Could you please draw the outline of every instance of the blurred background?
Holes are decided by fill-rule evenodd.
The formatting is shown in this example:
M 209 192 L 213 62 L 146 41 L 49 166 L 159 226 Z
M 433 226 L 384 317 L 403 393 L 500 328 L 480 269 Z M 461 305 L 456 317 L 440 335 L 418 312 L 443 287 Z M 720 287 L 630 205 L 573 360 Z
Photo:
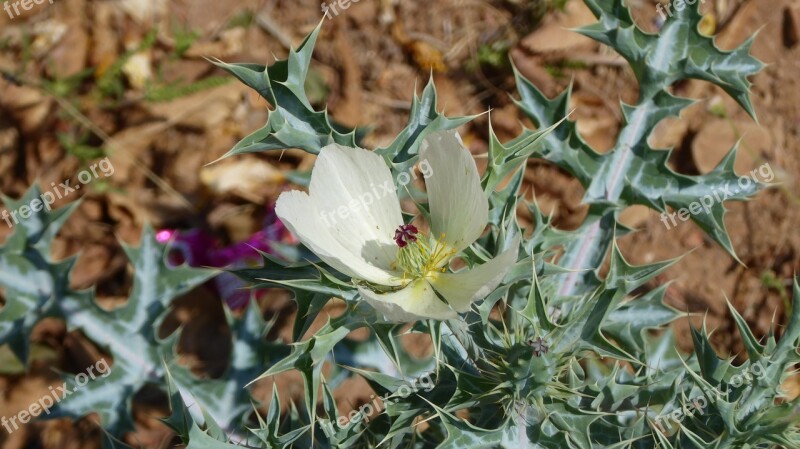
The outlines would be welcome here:
M 614 145 L 621 121 L 620 102 L 635 103 L 638 93 L 633 72 L 616 54 L 569 29 L 593 23 L 593 16 L 580 0 L 353 0 L 346 9 L 321 0 L 58 0 L 0 11 L 0 193 L 18 199 L 32 183 L 59 184 L 107 156 L 115 171 L 56 203 L 83 200 L 58 237 L 52 253 L 56 260 L 79 254 L 72 282 L 74 288 L 96 287 L 99 302 L 105 309 L 125 304 L 133 274 L 119 243 L 137 244 L 144 223 L 152 223 L 162 240 L 176 238 L 175 262 L 217 266 L 253 264 L 250 244 L 266 249 L 295 242 L 276 220 L 271 208 L 280 193 L 308 175 L 315 158 L 301 151 L 239 156 L 211 164 L 243 137 L 266 123 L 269 106 L 252 91 L 214 67 L 206 58 L 267 64 L 284 57 L 323 19 L 323 4 L 329 8 L 314 55 L 307 90 L 317 110 L 326 106 L 334 119 L 347 127 L 370 126 L 365 146 L 387 145 L 405 125 L 413 95 L 433 76 L 439 95 L 439 107 L 449 115 L 485 114 L 460 131 L 480 165 L 487 148 L 489 120 L 501 140 L 509 140 L 530 124 L 512 102 L 515 91 L 512 64 L 550 97 L 574 83 L 573 116 L 583 137 L 600 153 Z M 638 264 L 687 255 L 649 288 L 669 282 L 668 303 L 695 316 L 674 324 L 681 348 L 692 349 L 688 326 L 706 321 L 719 352 L 740 358 L 742 348 L 726 308 L 726 296 L 761 337 L 773 322 L 782 322 L 791 302 L 791 279 L 800 269 L 800 204 L 797 174 L 800 164 L 800 3 L 795 0 L 706 0 L 701 32 L 715 36 L 721 49 L 737 47 L 760 28 L 752 52 L 769 66 L 752 80 L 757 124 L 719 89 L 695 80 L 674 86 L 675 94 L 701 100 L 679 119 L 660 124 L 651 143 L 658 148 L 673 147 L 671 167 L 685 174 L 708 173 L 740 138 L 743 144 L 735 165 L 741 176 L 768 162 L 781 186 L 762 192 L 750 203 L 729 203 L 726 223 L 741 263 L 737 262 L 689 222 L 667 230 L 658 214 L 641 207 L 623 212 L 623 222 L 639 231 L 620 240 L 627 260 Z M 46 320 L 33 332 L 34 353 L 27 373 L 6 347 L 0 347 L 0 416 L 15 414 L 60 382 L 53 368 L 77 374 L 102 354 L 98 348 L 57 320 Z M 232 278 L 223 278 L 183 297 L 161 330 L 166 334 L 183 324 L 181 355 L 197 373 L 219 377 L 227 363 L 229 333 L 221 303 L 238 310 L 248 299 Z M 585 215 L 582 186 L 566 173 L 542 161 L 530 161 L 526 175 L 526 197 L 553 215 L 556 227 L 575 228 Z M 78 421 L 60 420 L 29 424 L 13 434 L 0 433 L 2 448 L 42 447 L 47 448 L 98 447 L 101 432 L 90 417 Z M 135 401 L 137 431 L 125 441 L 158 449 L 174 446 L 176 437 L 156 419 L 169 413 L 162 393 L 142 390 Z M 278 319 L 270 338 L 291 341 L 292 298 L 283 291 L 264 291 L 257 297 L 266 317 Z M 663 22 L 652 0 L 628 0 L 642 29 L 656 32 Z M 302 385 L 290 376 L 257 384 L 254 396 L 267 400 L 275 382 L 284 394 L 302 397 Z M 336 391 L 342 409 L 368 393 L 364 382 L 355 380 Z M 407 343 L 420 355 L 431 350 L 423 338 Z M 13 231 L 0 221 L 0 243 Z M 530 223 L 524 210 L 519 210 L 522 223 Z

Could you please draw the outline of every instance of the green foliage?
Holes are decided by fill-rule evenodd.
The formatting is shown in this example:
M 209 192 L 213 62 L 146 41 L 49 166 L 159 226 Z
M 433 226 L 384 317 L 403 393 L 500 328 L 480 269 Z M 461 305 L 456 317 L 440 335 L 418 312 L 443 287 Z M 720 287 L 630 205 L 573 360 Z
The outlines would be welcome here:
M 106 156 L 105 150 L 101 147 L 92 146 L 88 144 L 90 134 L 85 132 L 78 136 L 73 136 L 67 133 L 58 133 L 56 136 L 60 144 L 68 154 L 75 156 L 81 163 L 84 166 L 90 161 L 102 158 Z
M 174 46 L 174 52 L 172 55 L 172 59 L 180 59 L 191 47 L 194 43 L 201 35 L 201 34 L 195 31 L 178 27 L 173 31 L 175 43 Z
M 329 120 L 327 112 L 314 110 L 305 93 L 305 81 L 308 74 L 312 51 L 320 29 L 321 23 L 296 50 L 291 50 L 288 59 L 277 61 L 270 67 L 254 64 L 228 64 L 217 60 L 216 65 L 232 74 L 245 84 L 257 91 L 274 109 L 270 114 L 269 120 L 265 126 L 246 137 L 223 157 L 227 157 L 239 154 L 288 148 L 300 148 L 312 153 L 318 153 L 321 148 L 330 143 L 355 146 L 357 139 L 355 132 L 342 132 Z
M 99 93 L 105 98 L 121 99 L 125 90 L 123 74 L 123 66 L 137 53 L 146 50 L 154 46 L 157 41 L 158 33 L 158 29 L 152 29 L 145 36 L 140 44 L 135 48 L 127 51 L 114 61 L 114 63 L 98 77 L 96 85 Z
M 245 10 L 230 18 L 229 22 L 227 23 L 226 28 L 229 29 L 241 27 L 247 28 L 251 26 L 255 21 L 255 17 L 254 13 L 250 10 Z
M 639 204 L 663 213 L 669 207 L 677 210 L 707 194 L 730 189 L 730 199 L 742 200 L 751 196 L 764 186 L 755 183 L 740 189 L 733 165 L 737 149 L 733 148 L 711 173 L 701 176 L 687 176 L 675 172 L 667 166 L 670 152 L 651 148 L 647 140 L 657 124 L 665 118 L 678 116 L 681 110 L 692 104 L 692 100 L 676 97 L 669 92 L 671 85 L 680 80 L 694 78 L 709 81 L 723 88 L 752 115 L 747 77 L 759 71 L 763 64 L 748 54 L 752 39 L 736 50 L 727 52 L 717 49 L 711 38 L 702 35 L 696 30 L 701 17 L 695 8 L 686 8 L 667 21 L 659 35 L 650 35 L 639 29 L 622 3 L 614 0 L 588 0 L 587 4 L 598 18 L 599 22 L 578 31 L 611 47 L 629 62 L 641 86 L 637 105 L 623 105 L 624 125 L 611 152 L 598 154 L 580 137 L 574 124 L 569 122 L 547 136 L 543 151 L 536 155 L 568 171 L 579 180 L 586 190 L 584 202 L 590 205 L 589 215 L 566 246 L 561 265 L 572 270 L 580 270 L 555 279 L 562 295 L 579 295 L 597 286 L 597 272 L 610 246 L 618 214 L 627 206 Z M 569 114 L 571 87 L 554 99 L 548 99 L 530 82 L 517 73 L 517 83 L 520 96 L 519 107 L 539 127 L 549 127 Z M 711 213 L 693 215 L 692 220 L 735 257 L 724 223 L 725 208 L 721 200 L 711 205 Z
M 508 54 L 509 46 L 508 42 L 504 41 L 500 41 L 489 44 L 483 44 L 478 47 L 476 61 L 478 65 L 490 67 L 496 69 L 501 69 L 509 67 L 510 62 Z
M 227 84 L 231 79 L 227 77 L 212 76 L 193 82 L 176 82 L 163 85 L 154 85 L 148 86 L 144 95 L 146 100 L 152 102 L 168 102 L 185 96 L 190 95 Z
M 563 11 L 564 11 L 569 0 L 550 0 L 550 4 L 551 8 L 557 9 Z
M 92 292 L 81 292 L 69 306 L 65 317 L 68 328 L 80 330 L 85 336 L 99 345 L 115 360 L 106 382 L 92 382 L 83 387 L 75 387 L 75 392 L 59 403 L 50 416 L 55 417 L 64 416 L 79 417 L 94 411 L 98 412 L 105 428 L 114 434 L 133 429 L 130 411 L 130 400 L 147 382 L 157 382 L 164 376 L 162 359 L 171 358 L 171 353 L 164 351 L 171 346 L 158 338 L 158 329 L 171 301 L 209 278 L 213 272 L 185 267 L 169 268 L 165 263 L 165 247 L 157 242 L 152 228 L 146 227 L 143 234 L 141 244 L 139 248 L 123 247 L 134 268 L 134 279 L 132 291 L 125 305 L 110 311 L 100 308 L 94 300 Z
M 419 321 L 409 327 L 387 322 L 364 301 L 351 281 L 306 251 L 283 251 L 282 258 L 263 253 L 263 266 L 233 271 L 255 287 L 281 287 L 292 291 L 297 308 L 290 345 L 264 341 L 270 327 L 253 304 L 241 317 L 227 316 L 232 335 L 230 367 L 220 379 L 200 379 L 174 361 L 178 333 L 160 339 L 155 331 L 174 298 L 211 276 L 208 271 L 163 265 L 164 250 L 146 228 L 139 249 L 126 249 L 137 275 L 127 305 L 109 312 L 97 307 L 91 292 L 74 292 L 67 287 L 73 260 L 55 263 L 45 253 L 71 208 L 35 215 L 0 248 L 0 284 L 13 293 L 0 314 L 0 338 L 24 361 L 28 354 L 30 329 L 43 316 L 57 316 L 104 348 L 115 359 L 111 374 L 65 399 L 52 416 L 81 416 L 94 410 L 114 435 L 130 428 L 130 398 L 147 383 L 167 390 L 173 414 L 164 420 L 190 448 L 283 447 L 499 448 L 725 448 L 800 447 L 797 412 L 800 401 L 789 401 L 779 387 L 800 360 L 800 308 L 795 307 L 779 338 L 777 328 L 760 342 L 733 307 L 730 312 L 747 349 L 748 361 L 739 366 L 715 353 L 706 328 L 693 329 L 694 354 L 679 354 L 667 326 L 681 315 L 663 302 L 666 286 L 647 291 L 646 285 L 678 260 L 635 266 L 626 261 L 614 240 L 629 231 L 618 223 L 619 212 L 630 205 L 643 205 L 659 212 L 681 208 L 716 189 L 738 186 L 733 167 L 735 148 L 709 175 L 685 176 L 668 168 L 669 151 L 651 148 L 647 142 L 655 125 L 693 103 L 670 93 L 672 84 L 692 77 L 719 85 L 752 115 L 748 78 L 762 67 L 749 53 L 750 43 L 726 53 L 696 30 L 701 16 L 691 7 L 671 18 L 656 37 L 637 29 L 621 0 L 586 0 L 599 22 L 579 31 L 611 47 L 628 61 L 641 86 L 638 103 L 623 106 L 624 125 L 615 147 L 601 155 L 579 137 L 575 123 L 567 120 L 570 90 L 549 99 L 517 72 L 518 105 L 538 128 L 502 143 L 490 128 L 487 166 L 481 182 L 489 201 L 489 231 L 461 255 L 468 265 L 511 248 L 519 251 L 516 261 L 499 287 L 457 320 Z M 268 122 L 225 155 L 298 148 L 316 154 L 327 144 L 358 145 L 360 133 L 334 125 L 325 111 L 315 110 L 306 92 L 312 50 L 320 31 L 319 27 L 287 58 L 268 66 L 215 62 L 264 97 L 272 107 Z M 557 230 L 535 204 L 521 204 L 523 172 L 530 158 L 546 160 L 572 174 L 585 187 L 589 214 L 575 231 Z M 413 100 L 408 123 L 389 146 L 375 149 L 396 173 L 417 164 L 421 142 L 430 132 L 458 128 L 474 117 L 447 117 L 437 110 L 437 91 L 431 81 Z M 280 407 L 288 400 L 275 389 L 264 416 L 254 411 L 247 388 L 252 381 L 290 371 L 299 372 L 305 385 L 303 403 Z M 331 392 L 346 379 L 361 376 L 382 399 L 380 409 L 371 414 L 347 414 L 338 407 Z M 725 210 L 721 200 L 692 220 L 732 255 L 734 251 L 723 222 Z M 425 334 L 433 340 L 434 356 L 419 360 L 410 356 L 399 340 L 406 334 Z M 345 311 L 307 337 L 311 324 L 334 296 L 345 302 Z M 520 228 L 515 215 L 520 206 L 528 208 L 535 224 L 531 233 Z M 746 200 L 764 186 L 740 189 L 730 199 Z M 14 208 L 40 194 L 34 187 L 22 201 L 5 203 Z M 363 329 L 369 337 L 355 342 L 345 337 Z M 703 396 L 706 407 L 690 409 Z M 419 389 L 423 377 L 430 380 L 429 388 Z M 800 298 L 800 285 L 795 285 L 794 298 Z
M 230 365 L 220 379 L 200 379 L 194 376 L 187 367 L 175 364 L 170 368 L 174 384 L 183 392 L 184 397 L 193 397 L 193 403 L 202 409 L 219 427 L 224 433 L 230 436 L 235 435 L 243 429 L 253 407 L 252 401 L 247 388 L 251 381 L 276 361 L 288 355 L 288 348 L 282 345 L 266 343 L 265 338 L 274 323 L 264 321 L 260 310 L 255 302 L 251 302 L 241 317 L 233 318 L 227 310 L 228 323 L 232 332 L 232 341 Z
M 0 284 L 5 290 L 6 303 L 0 313 L 0 344 L 8 344 L 10 348 L 23 364 L 27 363 L 29 352 L 29 338 L 33 327 L 44 318 L 49 316 L 64 317 L 64 306 L 77 300 L 78 293 L 69 289 L 69 274 L 77 258 L 72 258 L 58 262 L 50 260 L 50 250 L 54 237 L 78 204 L 74 204 L 48 212 L 44 209 L 32 213 L 30 217 L 16 224 L 10 219 L 11 224 L 17 227 L 0 249 Z M 6 211 L 18 211 L 21 207 L 29 205 L 42 194 L 38 187 L 33 185 L 19 201 L 3 196 L 2 200 Z
M 63 78 L 56 78 L 52 80 L 46 80 L 42 82 L 42 87 L 49 93 L 57 97 L 66 97 L 77 93 L 84 82 L 91 77 L 93 70 L 91 69 L 85 69 L 73 75 Z
M 705 376 L 712 375 L 717 387 L 727 391 L 731 374 L 724 378 L 707 367 L 727 366 L 729 374 L 746 370 L 716 356 L 704 330 L 696 331 L 698 354 L 686 358 L 672 349 L 674 344 L 668 331 L 655 338 L 653 330 L 663 329 L 680 314 L 663 303 L 666 286 L 640 293 L 643 286 L 678 260 L 639 266 L 629 265 L 613 241 L 629 231 L 617 222 L 620 211 L 637 203 L 661 212 L 681 208 L 719 189 L 731 188 L 739 181 L 733 170 L 735 148 L 711 174 L 685 176 L 668 168 L 669 152 L 651 148 L 647 141 L 655 125 L 693 103 L 669 93 L 672 83 L 693 77 L 720 85 L 752 115 L 747 78 L 762 67 L 748 52 L 750 43 L 729 53 L 718 50 L 710 39 L 697 33 L 700 14 L 689 8 L 666 24 L 658 37 L 638 30 L 620 1 L 588 1 L 599 22 L 580 32 L 612 47 L 629 61 L 642 89 L 636 105 L 623 105 L 624 126 L 614 150 L 600 155 L 578 136 L 575 124 L 567 120 L 570 90 L 551 100 L 518 74 L 519 107 L 539 127 L 503 144 L 490 129 L 489 158 L 482 182 L 490 202 L 490 233 L 464 255 L 468 262 L 479 253 L 493 254 L 521 233 L 515 218 L 526 160 L 541 157 L 568 171 L 584 185 L 589 212 L 585 221 L 576 231 L 556 231 L 534 204 L 528 205 L 536 223 L 533 234 L 522 242 L 519 260 L 501 286 L 461 320 L 444 323 L 418 322 L 409 332 L 430 334 L 437 349 L 432 367 L 437 387 L 430 393 L 398 397 L 399 386 L 411 380 L 397 345 L 397 328 L 382 323 L 358 298 L 351 285 L 312 255 L 307 263 L 289 263 L 265 257 L 265 268 L 237 271 L 238 275 L 258 286 L 279 285 L 295 291 L 299 311 L 295 329 L 303 329 L 333 294 L 348 302 L 348 310 L 313 336 L 297 342 L 289 356 L 264 373 L 263 378 L 291 369 L 301 372 L 306 386 L 305 408 L 281 426 L 261 423 L 269 447 L 291 441 L 297 447 L 308 446 L 299 429 L 321 447 L 385 444 L 390 447 L 642 447 L 736 447 L 795 442 L 797 427 L 790 415 L 793 406 L 767 407 L 781 396 L 777 387 L 795 361 L 798 323 L 790 323 L 779 358 L 770 360 L 770 380 L 741 386 L 728 404 L 718 400 L 701 418 L 683 421 L 676 433 L 653 431 L 652 419 L 685 406 L 684 399 L 703 389 Z M 330 392 L 333 385 L 321 376 L 321 365 L 345 343 L 344 337 L 358 328 L 370 329 L 395 368 L 351 368 L 379 393 L 395 395 L 397 402 L 387 401 L 385 411 L 368 421 L 339 428 L 336 421 L 339 414 Z M 421 99 L 415 97 L 408 125 L 390 147 L 376 149 L 396 172 L 416 163 L 420 141 L 432 131 L 457 127 L 472 118 L 448 118 L 437 112 L 435 86 L 428 84 Z M 309 69 L 303 65 L 282 73 L 289 63 L 280 61 L 270 68 L 222 65 L 265 96 L 283 117 L 270 69 L 298 87 Z M 325 143 L 342 141 L 331 127 L 316 127 L 301 146 L 275 137 L 288 131 L 272 127 L 228 153 L 299 147 L 316 154 Z M 730 253 L 734 252 L 723 223 L 725 208 L 719 200 L 707 215 L 694 215 L 695 222 Z M 730 199 L 743 200 L 755 194 L 762 186 L 736 190 Z M 297 106 L 304 123 L 318 123 L 316 112 Z M 772 427 L 747 420 L 762 412 L 765 419 L 781 416 Z M 726 411 L 742 406 L 745 395 L 750 413 L 738 412 L 739 422 Z M 316 38 L 317 29 L 290 61 L 296 61 Z M 610 253 L 610 269 L 603 278 L 598 271 Z M 292 89 L 294 105 L 306 104 L 305 97 Z M 752 345 L 758 345 L 744 324 L 739 329 Z M 420 419 L 429 427 L 422 433 L 413 430 Z M 531 342 L 549 347 L 547 352 L 532 349 Z M 751 361 L 764 356 L 764 350 L 751 353 Z M 326 416 L 317 418 L 320 401 Z M 279 416 L 273 404 L 269 416 Z M 307 425 L 320 424 L 313 433 Z

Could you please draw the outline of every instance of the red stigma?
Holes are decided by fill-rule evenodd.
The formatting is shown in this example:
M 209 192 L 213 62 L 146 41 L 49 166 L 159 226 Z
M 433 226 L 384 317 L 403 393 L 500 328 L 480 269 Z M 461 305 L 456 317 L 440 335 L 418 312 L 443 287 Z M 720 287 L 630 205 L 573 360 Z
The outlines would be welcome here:
M 394 238 L 397 245 L 401 248 L 405 247 L 408 243 L 417 241 L 416 233 L 417 235 L 419 231 L 414 225 L 408 224 L 406 225 L 401 225 L 396 229 Z

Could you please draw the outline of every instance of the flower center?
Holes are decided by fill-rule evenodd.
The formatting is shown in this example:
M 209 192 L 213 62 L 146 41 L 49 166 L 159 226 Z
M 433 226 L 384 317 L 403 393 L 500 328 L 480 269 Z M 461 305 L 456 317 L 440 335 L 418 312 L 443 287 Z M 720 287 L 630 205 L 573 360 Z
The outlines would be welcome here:
M 416 227 L 412 225 L 401 225 L 395 232 L 395 241 L 399 248 L 397 259 L 392 268 L 403 271 L 403 279 L 417 279 L 425 277 L 437 272 L 445 272 L 447 263 L 455 255 L 456 251 L 443 242 L 445 235 L 441 236 L 439 240 L 421 235 Z
M 408 245 L 409 242 L 415 242 L 417 239 L 416 235 L 419 233 L 418 229 L 414 226 L 410 224 L 399 226 L 395 233 L 394 239 L 399 248 L 403 248 Z

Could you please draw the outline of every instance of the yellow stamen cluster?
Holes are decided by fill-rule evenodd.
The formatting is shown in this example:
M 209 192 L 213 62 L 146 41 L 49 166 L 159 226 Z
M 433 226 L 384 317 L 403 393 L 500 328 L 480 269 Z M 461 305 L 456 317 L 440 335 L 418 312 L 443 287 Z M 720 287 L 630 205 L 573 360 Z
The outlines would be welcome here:
M 444 234 L 442 234 L 438 240 L 420 235 L 418 239 L 399 249 L 396 264 L 396 268 L 403 271 L 404 286 L 407 280 L 412 280 L 430 276 L 434 273 L 441 272 L 445 272 L 448 263 L 457 252 L 448 246 L 444 241 Z

